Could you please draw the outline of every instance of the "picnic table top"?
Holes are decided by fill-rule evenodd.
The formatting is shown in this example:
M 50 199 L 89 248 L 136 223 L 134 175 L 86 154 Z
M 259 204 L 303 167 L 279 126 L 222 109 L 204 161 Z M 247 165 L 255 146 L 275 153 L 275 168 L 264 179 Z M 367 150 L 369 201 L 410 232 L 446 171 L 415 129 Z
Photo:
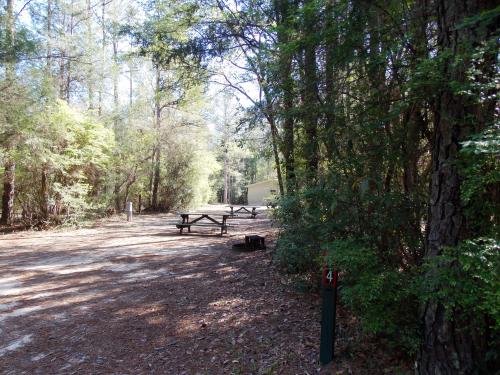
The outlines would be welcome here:
M 177 212 L 177 214 L 182 215 L 192 215 L 209 216 L 229 216 L 231 215 L 227 213 L 213 212 Z

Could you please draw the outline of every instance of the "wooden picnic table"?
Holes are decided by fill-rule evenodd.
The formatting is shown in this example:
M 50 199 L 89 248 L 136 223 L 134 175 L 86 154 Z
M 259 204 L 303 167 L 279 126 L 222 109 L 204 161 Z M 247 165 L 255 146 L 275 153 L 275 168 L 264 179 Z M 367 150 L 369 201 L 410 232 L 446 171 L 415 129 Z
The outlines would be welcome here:
M 221 237 L 225 232 L 227 235 L 227 218 L 231 216 L 230 214 L 222 214 L 210 212 L 209 213 L 195 212 L 179 212 L 182 221 L 176 224 L 176 228 L 180 229 L 180 234 L 183 234 L 183 229 L 187 228 L 189 233 L 191 230 L 191 226 L 214 227 L 221 227 Z M 217 220 L 214 216 L 221 216 L 223 220 Z M 206 218 L 206 221 L 202 222 L 200 221 Z M 194 219 L 191 218 L 195 215 Z
M 252 218 L 256 218 L 257 213 L 256 209 L 258 208 L 255 206 L 238 206 L 241 207 L 236 210 L 234 210 L 234 207 L 239 207 L 236 205 L 230 205 L 227 207 L 230 207 L 230 214 L 231 216 L 235 216 L 237 213 L 241 212 L 241 213 L 245 212 L 250 214 Z M 250 212 L 249 208 L 253 209 Z

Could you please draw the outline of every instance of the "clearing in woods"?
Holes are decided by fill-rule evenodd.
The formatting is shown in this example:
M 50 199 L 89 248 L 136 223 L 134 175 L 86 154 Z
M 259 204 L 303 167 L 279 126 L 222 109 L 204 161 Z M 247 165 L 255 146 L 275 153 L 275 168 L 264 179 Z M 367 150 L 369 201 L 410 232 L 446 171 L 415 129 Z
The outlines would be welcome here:
M 255 220 L 243 218 L 233 220 L 238 226 L 229 229 L 229 235 L 222 237 L 216 236 L 219 230 L 193 229 L 199 233 L 181 236 L 176 228 L 166 223 L 176 221 L 175 215 L 143 215 L 129 223 L 117 218 L 107 220 L 94 228 L 8 234 L 0 237 L 0 374 L 187 374 L 258 373 L 302 374 L 318 372 L 319 326 L 319 300 L 317 295 L 298 293 L 271 263 L 270 251 L 238 252 L 231 250 L 231 245 L 248 233 L 266 234 L 268 243 L 272 243 L 275 232 L 265 214 Z M 349 351 L 352 332 L 341 320 L 339 324 L 339 357 L 336 365 L 322 369 L 322 373 L 365 373 L 365 363 L 375 363 L 368 358 L 358 361 L 357 370 L 351 363 L 356 353 Z

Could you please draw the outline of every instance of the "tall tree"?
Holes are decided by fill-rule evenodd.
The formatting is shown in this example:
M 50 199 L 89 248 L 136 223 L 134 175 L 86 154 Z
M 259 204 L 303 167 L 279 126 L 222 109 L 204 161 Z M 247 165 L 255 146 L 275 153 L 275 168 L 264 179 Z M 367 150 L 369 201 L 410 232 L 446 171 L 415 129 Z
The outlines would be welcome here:
M 0 219 L 0 224 L 10 225 L 12 221 L 14 203 L 15 189 L 15 174 L 16 164 L 12 154 L 14 150 L 14 135 L 10 134 L 6 147 L 6 160 L 4 166 L 3 184 L 2 205 L 2 211 Z M 5 47 L 8 55 L 6 65 L 6 80 L 8 85 L 14 84 L 15 76 L 14 37 L 15 39 L 14 19 L 13 0 L 7 0 L 6 13 Z M 7 125 L 13 126 L 13 120 L 12 115 L 7 114 L 6 119 Z
M 310 182 L 316 180 L 319 161 L 319 151 L 317 135 L 318 129 L 318 78 L 316 54 L 317 44 L 317 33 L 316 26 L 318 17 L 317 6 L 316 2 L 312 0 L 305 0 L 303 6 L 302 13 L 303 11 L 302 40 L 303 46 L 301 52 L 303 56 L 301 56 L 303 85 L 302 92 L 302 113 L 305 136 L 304 154 L 308 167 L 307 175 Z
M 155 76 L 154 111 L 154 130 L 156 139 L 154 144 L 152 160 L 153 165 L 152 176 L 151 205 L 152 209 L 155 211 L 159 210 L 159 199 L 158 195 L 159 193 L 161 166 L 161 146 L 160 142 L 161 132 L 161 117 L 162 112 L 161 97 L 162 92 L 161 81 L 161 71 L 159 66 L 155 63 Z
M 295 174 L 295 164 L 294 155 L 295 149 L 294 118 L 292 114 L 293 104 L 293 81 L 292 72 L 293 50 L 288 46 L 290 30 L 291 26 L 290 21 L 291 16 L 289 0 L 275 0 L 273 5 L 274 7 L 277 26 L 278 58 L 277 68 L 278 76 L 278 88 L 277 93 L 281 93 L 281 112 L 283 132 L 283 136 L 282 149 L 285 167 L 286 189 L 287 193 L 291 195 L 295 192 L 296 185 Z
M 474 23 L 466 23 L 470 17 L 477 17 L 483 12 L 492 10 L 497 5 L 497 1 L 486 1 L 474 0 L 465 2 L 453 0 L 447 2 L 439 1 L 435 3 L 435 11 L 437 16 L 439 52 L 443 58 L 441 68 L 444 83 L 438 95 L 435 113 L 432 159 L 432 175 L 430 197 L 429 231 L 425 256 L 431 258 L 441 254 L 445 246 L 457 246 L 459 242 L 467 237 L 467 227 L 461 201 L 461 178 L 457 165 L 458 153 L 464 140 L 485 125 L 477 115 L 480 111 L 477 105 L 457 90 L 456 86 L 463 86 L 467 80 L 467 70 L 470 66 L 472 51 L 491 36 L 493 32 L 498 31 L 498 21 L 487 27 L 479 27 Z M 423 317 L 424 330 L 419 362 L 419 373 L 424 374 L 473 374 L 484 360 L 485 352 L 485 337 L 480 333 L 476 333 L 460 328 L 460 318 L 456 311 L 446 311 L 443 301 L 431 300 L 425 305 Z

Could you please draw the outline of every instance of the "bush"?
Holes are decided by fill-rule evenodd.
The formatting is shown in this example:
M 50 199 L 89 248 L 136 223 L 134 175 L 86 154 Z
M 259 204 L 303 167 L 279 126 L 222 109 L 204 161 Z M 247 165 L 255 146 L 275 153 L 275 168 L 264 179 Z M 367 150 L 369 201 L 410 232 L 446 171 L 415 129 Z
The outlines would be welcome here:
M 319 250 L 318 234 L 316 232 L 317 226 L 313 217 L 306 215 L 299 215 L 302 211 L 301 195 L 284 197 L 278 201 L 279 207 L 274 210 L 275 216 L 282 230 L 278 238 L 275 255 L 275 260 L 290 273 L 305 273 L 313 271 L 317 269 Z
M 424 303 L 431 300 L 439 301 L 444 304 L 447 313 L 454 312 L 454 316 L 460 316 L 460 325 L 462 329 L 476 332 L 488 339 L 491 350 L 489 354 L 490 359 L 497 359 L 500 352 L 500 343 L 499 339 L 500 327 L 500 280 L 498 276 L 500 272 L 500 245 L 497 240 L 486 238 L 480 238 L 473 240 L 468 240 L 458 246 L 445 248 L 442 254 L 428 261 L 423 268 L 426 273 L 426 283 L 422 285 L 421 298 Z
M 415 267 L 403 270 L 396 267 L 391 268 L 382 262 L 374 249 L 370 248 L 365 241 L 347 239 L 349 240 L 337 240 L 324 245 L 328 250 L 327 261 L 337 269 L 341 271 L 340 284 L 340 295 L 343 303 L 347 305 L 360 320 L 364 331 L 386 337 L 393 346 L 397 346 L 411 354 L 415 353 L 418 347 L 418 298 L 415 283 L 417 272 Z

